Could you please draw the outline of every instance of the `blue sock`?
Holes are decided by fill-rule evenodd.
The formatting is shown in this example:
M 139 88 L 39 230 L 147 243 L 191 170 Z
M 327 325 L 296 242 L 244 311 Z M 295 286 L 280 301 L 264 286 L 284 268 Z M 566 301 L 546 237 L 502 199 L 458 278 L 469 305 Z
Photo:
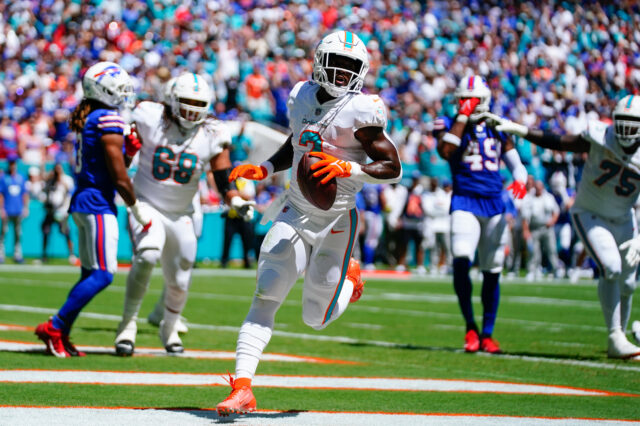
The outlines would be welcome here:
M 483 324 L 482 333 L 483 337 L 489 337 L 492 335 L 496 319 L 500 296 L 499 281 L 500 274 L 483 271 L 483 283 L 481 295 L 481 298 L 483 306 Z
M 469 259 L 465 257 L 461 257 L 453 259 L 453 279 L 454 287 L 462 314 L 465 320 L 467 326 L 467 330 L 474 329 L 478 330 L 474 319 L 472 301 L 472 285 L 469 274 L 471 263 Z
M 365 243 L 363 250 L 363 256 L 364 264 L 373 264 L 375 259 L 375 248 L 372 247 L 366 244 Z
M 96 295 L 111 283 L 113 279 L 113 275 L 105 270 L 88 270 L 83 269 L 82 276 L 87 275 L 78 282 L 71 290 L 66 301 L 52 321 L 54 328 L 59 329 L 65 334 L 69 334 L 72 326 L 80 312 L 92 299 Z M 85 271 L 89 271 L 89 274 L 85 274 Z

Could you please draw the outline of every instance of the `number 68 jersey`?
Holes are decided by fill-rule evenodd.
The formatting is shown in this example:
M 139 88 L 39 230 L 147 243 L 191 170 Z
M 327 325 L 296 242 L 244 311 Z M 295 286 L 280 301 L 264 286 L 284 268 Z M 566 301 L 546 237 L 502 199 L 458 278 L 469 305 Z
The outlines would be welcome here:
M 138 169 L 133 180 L 136 196 L 162 212 L 177 214 L 193 213 L 192 203 L 202 173 L 207 163 L 226 148 L 230 144 L 231 136 L 226 126 L 221 121 L 210 119 L 184 134 L 176 123 L 164 117 L 164 105 L 153 102 L 141 102 L 133 111 L 132 118 L 142 142 L 139 158 Z
M 598 121 L 591 121 L 581 136 L 591 145 L 578 189 L 574 209 L 580 209 L 592 212 L 602 217 L 618 221 L 627 219 L 640 193 L 640 175 L 637 168 L 630 164 L 640 164 L 640 150 L 630 155 L 624 152 L 615 137 L 614 126 Z

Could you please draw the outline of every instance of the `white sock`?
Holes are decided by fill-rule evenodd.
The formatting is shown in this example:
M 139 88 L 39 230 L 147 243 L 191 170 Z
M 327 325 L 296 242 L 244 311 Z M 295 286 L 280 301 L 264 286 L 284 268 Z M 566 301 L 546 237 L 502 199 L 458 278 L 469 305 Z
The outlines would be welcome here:
M 241 327 L 238 338 L 236 352 L 236 378 L 246 378 L 253 379 L 262 354 L 272 335 L 272 328 L 251 322 L 245 321 Z
M 624 296 L 623 294 L 620 299 L 620 307 L 621 328 L 623 332 L 626 332 L 627 326 L 630 319 L 631 312 L 632 308 L 632 299 L 633 295 Z
M 136 319 L 145 293 L 149 285 L 150 278 L 154 265 L 136 256 L 133 261 L 131 269 L 127 277 L 126 290 L 123 313 L 123 322 L 128 322 L 132 319 Z
M 166 292 L 165 294 L 163 319 L 165 324 L 164 326 L 166 330 L 173 330 L 175 324 L 183 310 L 187 300 L 187 291 L 175 286 L 166 286 Z
M 620 289 L 618 283 L 613 280 L 607 280 L 600 278 L 598 285 L 598 293 L 606 325 L 610 333 L 621 329 Z

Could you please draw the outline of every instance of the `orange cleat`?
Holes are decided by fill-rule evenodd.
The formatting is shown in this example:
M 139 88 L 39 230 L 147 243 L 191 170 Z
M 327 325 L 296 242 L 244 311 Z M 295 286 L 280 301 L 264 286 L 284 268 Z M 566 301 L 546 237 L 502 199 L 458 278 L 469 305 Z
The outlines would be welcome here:
M 219 416 L 227 416 L 234 413 L 240 414 L 256 411 L 256 400 L 253 394 L 250 386 L 237 383 L 238 379 L 235 380 L 229 375 L 229 382 L 232 388 L 231 394 L 224 400 L 216 406 L 216 410 Z
M 481 340 L 480 348 L 481 346 L 482 351 L 489 353 L 496 354 L 502 353 L 502 352 L 499 346 L 498 342 L 490 337 L 486 337 Z
M 355 283 L 354 286 L 352 295 L 350 299 L 350 303 L 353 303 L 359 300 L 363 292 L 365 282 L 361 278 L 360 265 L 358 261 L 353 258 L 350 258 L 347 273 L 347 277 L 351 279 Z
M 478 334 L 476 330 L 471 329 L 466 333 L 465 338 L 464 350 L 467 352 L 477 352 L 480 348 L 480 340 Z
M 40 324 L 36 327 L 35 333 L 45 344 L 47 349 L 46 353 L 59 358 L 66 358 L 71 356 L 71 354 L 67 352 L 64 345 L 62 331 L 54 328 L 51 319 L 47 322 Z

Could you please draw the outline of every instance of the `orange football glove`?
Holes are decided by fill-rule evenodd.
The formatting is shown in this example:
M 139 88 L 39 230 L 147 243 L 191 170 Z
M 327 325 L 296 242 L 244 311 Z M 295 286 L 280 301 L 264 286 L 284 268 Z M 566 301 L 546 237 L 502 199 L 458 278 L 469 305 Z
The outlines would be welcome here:
M 506 189 L 511 191 L 514 198 L 518 199 L 522 199 L 527 193 L 527 191 L 525 183 L 520 181 L 514 180 Z
M 335 177 L 344 178 L 351 176 L 351 166 L 347 161 L 341 160 L 328 154 L 321 152 L 312 152 L 308 155 L 322 159 L 310 166 L 311 170 L 315 170 L 320 169 L 313 174 L 314 177 L 318 177 L 322 175 L 327 175 L 321 180 L 321 184 L 325 184 Z
M 266 178 L 268 174 L 267 169 L 263 166 L 258 166 L 250 164 L 246 164 L 235 167 L 231 172 L 229 178 L 229 182 L 232 182 L 240 177 L 250 180 L 262 180 Z

